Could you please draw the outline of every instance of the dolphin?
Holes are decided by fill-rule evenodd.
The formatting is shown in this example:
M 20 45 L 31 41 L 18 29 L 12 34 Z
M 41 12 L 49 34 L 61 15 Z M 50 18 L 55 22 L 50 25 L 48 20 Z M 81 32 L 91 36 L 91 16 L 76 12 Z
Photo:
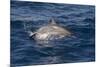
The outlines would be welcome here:
M 37 40 L 48 40 L 59 39 L 63 38 L 67 36 L 70 36 L 71 34 L 72 33 L 68 30 L 64 28 L 58 24 L 56 23 L 54 19 L 51 19 L 48 24 L 42 27 L 41 27 L 34 32 L 30 31 L 28 31 L 30 37 L 31 37 Z

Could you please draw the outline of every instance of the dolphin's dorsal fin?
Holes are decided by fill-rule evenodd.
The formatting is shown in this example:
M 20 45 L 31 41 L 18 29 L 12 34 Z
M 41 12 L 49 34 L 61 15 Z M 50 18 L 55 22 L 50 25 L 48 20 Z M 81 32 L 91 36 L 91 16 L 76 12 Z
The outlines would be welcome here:
M 57 24 L 54 19 L 51 19 L 49 22 L 50 25 L 56 25 Z

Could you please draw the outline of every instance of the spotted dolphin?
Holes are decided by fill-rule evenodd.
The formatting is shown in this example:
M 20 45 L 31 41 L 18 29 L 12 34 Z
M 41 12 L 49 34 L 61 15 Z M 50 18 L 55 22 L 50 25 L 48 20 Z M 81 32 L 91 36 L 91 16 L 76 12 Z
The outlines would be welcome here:
M 54 19 L 51 19 L 48 24 L 42 27 L 41 27 L 34 32 L 30 31 L 28 32 L 30 37 L 31 37 L 37 40 L 47 40 L 58 39 L 68 36 L 72 35 L 70 34 L 72 33 L 68 30 L 64 28 L 58 24 L 56 23 Z

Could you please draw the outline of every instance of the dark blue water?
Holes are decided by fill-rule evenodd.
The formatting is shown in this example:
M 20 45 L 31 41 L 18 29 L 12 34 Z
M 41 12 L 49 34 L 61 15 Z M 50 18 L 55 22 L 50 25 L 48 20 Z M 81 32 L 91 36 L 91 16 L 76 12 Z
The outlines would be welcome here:
M 48 3 L 30 2 L 12 1 L 11 4 L 11 65 L 13 66 L 17 66 L 34 65 L 47 64 L 64 63 L 83 62 L 88 62 L 95 61 L 95 6 L 86 5 L 82 5 L 64 4 L 58 4 Z M 57 23 L 64 27 L 69 29 L 73 34 L 69 37 L 65 37 L 64 39 L 52 41 L 46 44 L 44 43 L 41 44 L 37 42 L 33 39 L 29 38 L 28 34 L 25 32 L 24 25 L 25 23 L 27 29 L 30 30 L 34 31 L 43 26 L 46 25 L 51 18 L 55 18 Z M 44 45 L 48 45 L 49 47 L 44 46 Z

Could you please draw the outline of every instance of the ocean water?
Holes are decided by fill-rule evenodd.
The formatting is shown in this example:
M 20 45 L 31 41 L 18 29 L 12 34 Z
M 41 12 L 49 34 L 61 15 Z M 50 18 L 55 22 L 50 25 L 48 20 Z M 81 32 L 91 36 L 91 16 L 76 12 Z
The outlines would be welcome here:
M 85 5 L 64 4 L 49 3 L 33 2 L 11 1 L 11 39 L 11 66 L 19 66 L 36 65 L 53 64 L 66 63 L 85 62 L 90 62 L 95 61 L 95 6 Z M 29 36 L 26 32 L 26 30 L 30 30 L 35 31 L 39 28 L 44 26 L 44 25 L 48 24 L 48 22 L 51 18 L 55 18 L 55 20 L 59 25 L 63 26 L 68 29 L 72 34 L 72 36 L 63 38 L 63 39 L 49 41 L 49 42 L 40 41 L 38 42 L 31 38 Z

